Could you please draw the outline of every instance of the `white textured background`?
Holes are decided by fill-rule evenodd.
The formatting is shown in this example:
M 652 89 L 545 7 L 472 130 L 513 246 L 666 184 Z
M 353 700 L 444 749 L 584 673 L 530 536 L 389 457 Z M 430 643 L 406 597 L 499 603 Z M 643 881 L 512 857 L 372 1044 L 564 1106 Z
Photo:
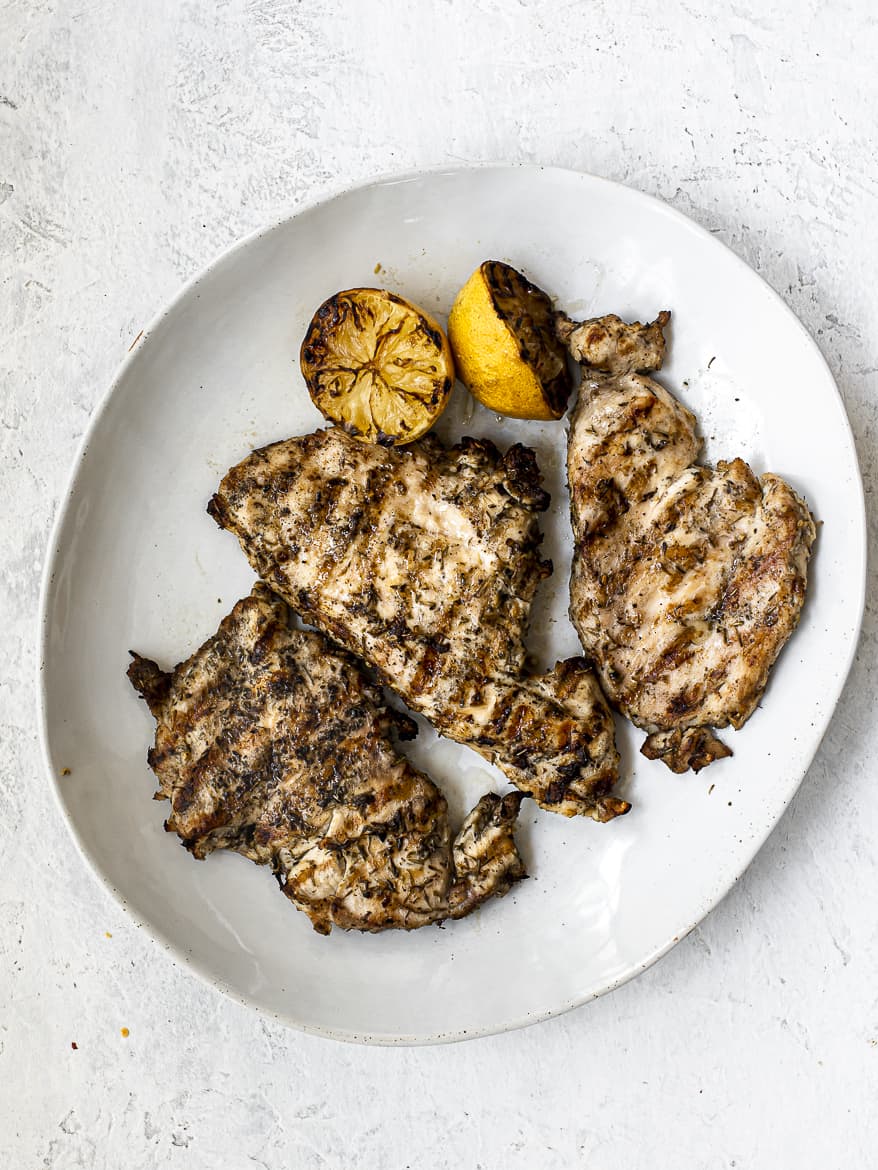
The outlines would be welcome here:
M 815 1168 L 875 1166 L 878 1144 L 878 843 L 874 589 L 857 661 L 829 733 L 791 809 L 741 883 L 706 923 L 642 978 L 584 1009 L 530 1030 L 443 1049 L 369 1051 L 297 1035 L 226 1001 L 172 963 L 109 902 L 74 851 L 44 778 L 35 729 L 33 674 L 39 573 L 52 517 L 89 414 L 140 327 L 183 281 L 234 239 L 315 195 L 392 170 L 489 160 L 554 163 L 595 172 L 661 196 L 716 233 L 777 288 L 817 338 L 838 380 L 856 435 L 870 504 L 873 554 L 878 372 L 878 153 L 878 28 L 871 0 L 538 3 L 512 0 L 0 0 L 0 648 L 0 1167 L 55 1167 L 476 1168 Z

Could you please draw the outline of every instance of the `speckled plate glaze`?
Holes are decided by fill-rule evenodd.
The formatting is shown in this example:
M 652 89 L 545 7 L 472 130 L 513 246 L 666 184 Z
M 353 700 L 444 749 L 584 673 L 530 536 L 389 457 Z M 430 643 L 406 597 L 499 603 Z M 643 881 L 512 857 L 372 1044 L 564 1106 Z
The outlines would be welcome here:
M 645 195 L 584 174 L 537 168 L 487 168 L 439 172 L 379 182 L 322 202 L 240 243 L 193 281 L 147 329 L 124 364 L 88 430 L 51 543 L 42 601 L 41 687 L 44 745 L 52 780 L 76 841 L 104 883 L 169 952 L 227 993 L 289 1024 L 325 1036 L 390 1045 L 447 1041 L 523 1026 L 583 1003 L 641 972 L 697 924 L 741 875 L 791 800 L 826 729 L 853 657 L 864 601 L 865 539 L 863 494 L 851 434 L 833 379 L 816 346 L 782 301 L 721 243 L 679 213 Z M 251 584 L 252 575 L 234 539 L 218 530 L 204 509 L 223 472 L 253 447 L 320 425 L 296 366 L 299 344 L 314 308 L 338 288 L 382 283 L 443 317 L 470 270 L 487 257 L 509 260 L 552 294 L 574 316 L 614 312 L 634 319 L 673 309 L 669 362 L 660 376 L 699 416 L 709 459 L 742 455 L 759 471 L 774 469 L 805 495 L 821 523 L 803 621 L 778 662 L 761 707 L 742 731 L 725 735 L 735 755 L 696 776 L 677 777 L 637 754 L 641 735 L 619 721 L 625 794 L 634 802 L 631 814 L 605 826 L 525 808 L 520 836 L 532 879 L 465 921 L 407 934 L 318 936 L 277 890 L 270 874 L 231 854 L 196 862 L 162 828 L 163 806 L 151 803 L 154 782 L 145 760 L 154 724 L 124 677 L 129 646 L 170 665 L 192 652 Z M 531 646 L 541 666 L 579 651 L 566 614 L 570 537 L 564 476 L 565 424 L 516 423 L 487 414 L 459 387 L 440 428 L 446 440 L 467 433 L 536 446 L 554 500 L 543 527 L 556 571 L 537 599 Z M 505 787 L 502 777 L 468 749 L 438 739 L 422 722 L 420 738 L 408 750 L 445 790 L 457 816 L 485 789 Z

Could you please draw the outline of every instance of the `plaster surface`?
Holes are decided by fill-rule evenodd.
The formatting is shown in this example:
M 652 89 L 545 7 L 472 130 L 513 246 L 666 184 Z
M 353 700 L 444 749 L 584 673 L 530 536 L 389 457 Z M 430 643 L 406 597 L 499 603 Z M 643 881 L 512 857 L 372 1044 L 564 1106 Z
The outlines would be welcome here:
M 0 930 L 0 1165 L 17 1168 L 120 1167 L 487 1168 L 818 1168 L 875 1165 L 878 1125 L 876 697 L 876 590 L 871 588 L 859 654 L 830 729 L 798 796 L 758 858 L 722 905 L 657 966 L 610 996 L 542 1026 L 433 1050 L 368 1050 L 302 1036 L 229 1001 L 171 962 L 104 894 L 75 851 L 45 778 L 36 731 L 34 682 L 38 584 L 50 525 L 88 418 L 137 332 L 182 283 L 236 238 L 317 196 L 387 172 L 488 161 L 528 161 L 585 169 L 662 197 L 720 236 L 784 297 L 818 341 L 838 381 L 856 436 L 868 498 L 874 555 L 878 350 L 875 112 L 878 107 L 878 26 L 869 0 L 704 3 L 538 3 L 533 0 L 300 0 L 0 1 L 0 499 Z

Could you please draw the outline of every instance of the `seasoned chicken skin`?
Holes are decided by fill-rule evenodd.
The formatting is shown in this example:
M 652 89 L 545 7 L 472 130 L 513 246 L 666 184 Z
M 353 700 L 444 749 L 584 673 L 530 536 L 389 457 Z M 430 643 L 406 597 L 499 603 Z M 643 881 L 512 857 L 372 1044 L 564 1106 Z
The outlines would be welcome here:
M 549 503 L 532 450 L 516 445 L 503 456 L 490 442 L 467 439 L 448 450 L 432 435 L 405 447 L 391 448 L 362 443 L 336 428 L 276 443 L 255 452 L 229 471 L 207 509 L 217 522 L 235 534 L 255 570 L 299 615 L 375 668 L 381 680 L 448 737 L 469 745 L 500 767 L 512 782 L 546 809 L 607 821 L 629 807 L 610 793 L 618 771 L 612 718 L 594 674 L 580 658 L 561 663 L 547 675 L 526 678 L 524 638 L 534 592 L 552 567 L 540 559 L 537 515 Z
M 390 732 L 410 739 L 416 732 L 412 720 L 387 708 L 379 688 L 366 679 L 358 662 L 318 633 L 289 628 L 285 603 L 261 583 L 224 618 L 217 633 L 188 659 L 166 674 L 153 662 L 134 653 L 128 676 L 156 718 L 156 739 L 147 759 L 160 781 L 156 798 L 172 802 L 165 828 L 176 833 L 198 859 L 217 849 L 231 849 L 272 868 L 284 893 L 321 934 L 335 926 L 372 932 L 394 927 L 408 929 L 466 915 L 489 897 L 506 893 L 526 873 L 512 836 L 522 796 L 483 796 L 452 841 L 445 799 L 434 784 L 395 751 Z
M 641 751 L 650 758 L 662 759 L 674 772 L 699 769 L 730 752 L 711 729 L 742 726 L 758 704 L 774 661 L 798 622 L 805 594 L 807 565 L 816 527 L 806 504 L 780 477 L 769 473 L 758 479 L 741 459 L 718 463 L 715 469 L 697 464 L 701 443 L 695 432 L 696 417 L 648 375 L 662 366 L 668 312 L 650 325 L 626 324 L 614 315 L 576 324 L 559 315 L 556 329 L 582 368 L 582 383 L 569 432 L 568 467 L 575 549 L 571 585 L 571 618 L 612 702 L 649 735 Z

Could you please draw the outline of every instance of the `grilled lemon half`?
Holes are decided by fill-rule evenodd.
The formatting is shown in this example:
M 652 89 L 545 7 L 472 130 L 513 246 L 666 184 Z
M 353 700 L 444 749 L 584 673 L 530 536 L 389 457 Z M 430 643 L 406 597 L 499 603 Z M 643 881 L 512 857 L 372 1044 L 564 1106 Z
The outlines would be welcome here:
M 313 402 L 326 418 L 343 426 L 356 437 L 386 445 L 402 445 L 416 440 L 431 428 L 447 404 L 455 380 L 454 364 L 448 340 L 440 326 L 428 313 L 392 292 L 371 288 L 356 288 L 336 293 L 321 305 L 312 319 L 300 350 L 300 366 Z
M 481 404 L 497 413 L 523 419 L 551 420 L 560 418 L 565 411 L 572 384 L 564 347 L 554 334 L 555 311 L 550 297 L 515 269 L 505 263 L 490 260 L 482 263 L 458 293 L 449 316 L 448 331 L 458 375 Z

